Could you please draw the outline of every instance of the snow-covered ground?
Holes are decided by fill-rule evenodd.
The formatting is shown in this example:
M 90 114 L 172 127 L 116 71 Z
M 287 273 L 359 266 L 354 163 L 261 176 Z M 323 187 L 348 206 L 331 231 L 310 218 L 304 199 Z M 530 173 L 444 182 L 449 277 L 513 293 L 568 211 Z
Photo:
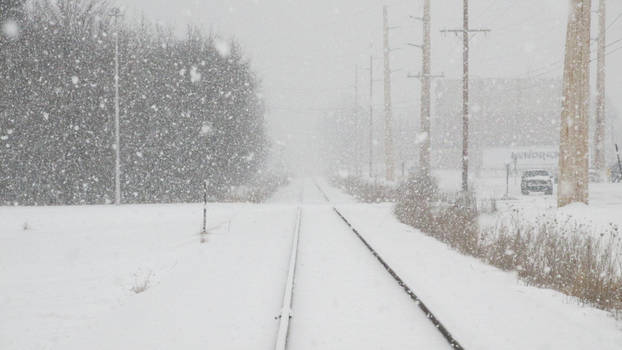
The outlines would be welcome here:
M 340 209 L 397 272 L 445 324 L 466 349 L 619 349 L 622 342 L 622 324 L 605 312 L 591 308 L 578 306 L 575 301 L 555 291 L 526 286 L 520 283 L 514 273 L 508 273 L 487 265 L 473 258 L 461 255 L 433 238 L 426 236 L 407 226 L 396 222 L 390 204 L 366 205 L 339 205 Z
M 285 275 L 294 209 L 290 207 L 222 204 L 211 204 L 208 209 L 208 220 L 212 228 L 207 243 L 200 244 L 201 205 L 143 205 L 113 206 L 0 208 L 0 324 L 0 349 L 244 349 L 271 348 L 277 324 L 274 318 L 278 312 Z M 140 295 L 130 291 L 135 283 L 135 274 L 139 283 L 148 276 L 152 285 Z M 25 221 L 30 228 L 23 230 Z
M 209 204 L 208 217 L 211 232 L 206 243 L 200 243 L 201 205 L 194 204 L 56 207 L 0 207 L 0 349 L 268 349 L 274 346 L 290 251 L 296 208 L 302 206 L 303 218 L 289 342 L 289 349 L 364 349 L 449 348 L 445 342 L 382 267 L 337 217 L 310 180 L 294 180 L 265 204 Z M 396 221 L 388 204 L 359 204 L 322 181 L 322 186 L 334 202 L 388 262 L 424 300 L 467 349 L 619 349 L 622 342 L 622 324 L 604 312 L 579 305 L 559 293 L 522 285 L 512 273 L 503 272 L 457 253 L 438 242 Z M 130 290 L 148 278 L 150 287 L 138 295 Z
M 486 199 L 493 198 L 497 199 L 497 207 L 502 215 L 516 209 L 529 216 L 550 212 L 557 209 L 557 184 L 554 185 L 554 195 L 548 196 L 541 193 L 535 193 L 523 196 L 520 192 L 520 177 L 509 177 L 509 195 L 512 200 L 500 200 L 506 193 L 506 181 L 505 177 L 482 176 L 472 178 L 473 187 L 479 199 Z M 575 205 L 557 211 L 562 215 L 566 216 L 570 215 L 587 223 L 602 224 L 607 225 L 611 223 L 622 226 L 622 183 L 589 183 L 589 206 Z M 442 170 L 433 172 L 442 191 L 451 192 L 458 191 L 460 187 L 461 176 L 459 171 Z

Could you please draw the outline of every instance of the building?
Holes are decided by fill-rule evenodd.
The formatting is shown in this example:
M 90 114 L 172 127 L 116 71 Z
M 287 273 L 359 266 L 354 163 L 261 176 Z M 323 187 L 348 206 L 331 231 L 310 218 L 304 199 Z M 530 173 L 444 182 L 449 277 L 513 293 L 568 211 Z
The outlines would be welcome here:
M 470 81 L 470 130 L 469 148 L 471 169 L 476 171 L 486 168 L 495 167 L 490 156 L 496 150 L 518 151 L 528 152 L 531 148 L 535 152 L 554 149 L 558 147 L 561 106 L 561 81 L 557 79 L 531 79 L 474 79 Z M 460 168 L 462 151 L 462 80 L 442 80 L 437 84 L 434 92 L 435 108 L 432 118 L 432 160 L 434 168 Z M 504 169 L 506 161 L 499 158 L 498 168 Z

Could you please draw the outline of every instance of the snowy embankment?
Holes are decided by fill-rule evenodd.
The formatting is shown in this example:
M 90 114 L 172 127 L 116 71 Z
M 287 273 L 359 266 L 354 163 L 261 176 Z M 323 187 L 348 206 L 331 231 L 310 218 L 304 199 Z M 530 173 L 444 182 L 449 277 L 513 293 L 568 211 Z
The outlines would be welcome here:
M 213 204 L 208 207 L 208 226 L 212 227 L 207 244 L 200 244 L 201 205 L 171 205 L 84 206 L 66 207 L 0 207 L 0 315 L 0 349 L 206 349 L 236 349 L 269 348 L 272 344 L 277 324 L 273 318 L 278 313 L 288 254 L 294 209 L 290 207 L 228 204 Z M 148 289 L 138 294 L 131 289 L 140 288 L 148 280 Z
M 579 305 L 572 299 L 555 291 L 526 286 L 519 282 L 515 273 L 505 272 L 481 262 L 474 258 L 461 255 L 444 244 L 406 225 L 397 222 L 392 212 L 392 205 L 387 204 L 369 205 L 344 205 L 338 206 L 360 232 L 443 322 L 466 349 L 619 349 L 622 342 L 622 324 L 605 311 Z

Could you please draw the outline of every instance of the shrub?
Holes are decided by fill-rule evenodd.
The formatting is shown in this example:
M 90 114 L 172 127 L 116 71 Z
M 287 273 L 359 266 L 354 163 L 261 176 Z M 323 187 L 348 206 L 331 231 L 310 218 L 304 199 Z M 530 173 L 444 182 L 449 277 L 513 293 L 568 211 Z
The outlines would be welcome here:
M 486 228 L 482 231 L 480 257 L 491 264 L 506 270 L 516 270 L 521 278 L 528 284 L 555 289 L 576 298 L 583 303 L 590 304 L 605 310 L 622 310 L 622 245 L 617 226 L 611 224 L 606 228 L 599 228 L 579 222 L 571 217 L 561 221 L 556 215 L 543 215 L 531 221 L 516 211 L 514 219 L 495 227 Z M 593 235 L 598 229 L 599 235 Z
M 460 252 L 477 257 L 490 264 L 505 270 L 516 270 L 520 278 L 528 284 L 557 290 L 567 295 L 576 297 L 580 302 L 617 313 L 622 312 L 622 243 L 617 225 L 610 225 L 606 228 L 593 227 L 569 217 L 563 220 L 554 214 L 543 215 L 533 220 L 527 218 L 517 211 L 513 212 L 509 220 L 499 221 L 493 226 L 481 229 L 477 223 L 478 213 L 475 196 L 462 196 L 450 203 L 447 196 L 440 194 L 433 179 L 417 176 L 400 186 L 400 196 L 394 211 L 399 220 L 449 245 Z
M 429 176 L 419 174 L 412 177 L 400 186 L 399 190 L 400 196 L 395 208 L 395 214 L 401 221 L 414 227 L 448 244 L 457 250 L 468 253 L 476 252 L 478 233 L 477 218 L 478 214 L 472 196 L 457 196 L 453 202 L 448 202 L 445 194 L 440 193 L 435 180 Z
M 134 274 L 134 281 L 132 287 L 129 289 L 136 294 L 142 293 L 143 292 L 147 290 L 151 285 L 151 279 L 153 275 L 153 271 L 149 271 L 143 274 L 140 270 L 139 272 Z
M 385 183 L 380 183 L 376 180 L 370 180 L 352 176 L 346 176 L 344 177 L 336 176 L 331 179 L 331 183 L 335 185 L 342 190 L 362 202 L 368 203 L 393 202 L 397 199 L 397 192 L 395 188 Z
M 438 187 L 434 179 L 428 176 L 422 175 L 418 175 L 410 178 L 405 182 L 401 184 L 398 191 L 399 197 L 395 210 L 397 216 L 410 225 L 426 232 L 434 233 L 434 222 L 433 217 L 434 203 L 438 202 L 439 194 Z

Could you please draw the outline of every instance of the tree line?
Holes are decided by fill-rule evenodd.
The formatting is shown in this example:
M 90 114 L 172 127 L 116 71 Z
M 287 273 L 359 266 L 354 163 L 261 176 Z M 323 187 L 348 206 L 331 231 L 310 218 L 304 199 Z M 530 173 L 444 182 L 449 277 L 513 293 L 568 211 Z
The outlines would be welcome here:
M 218 199 L 231 187 L 249 182 L 262 169 L 268 148 L 263 119 L 264 110 L 257 80 L 236 42 L 222 40 L 212 33 L 206 35 L 196 28 L 189 28 L 185 39 L 178 39 L 169 28 L 143 21 L 133 24 L 122 21 L 116 23 L 106 0 L 62 0 L 4 1 L 0 2 L 2 28 L 0 48 L 0 202 L 4 204 L 59 204 L 106 203 L 114 200 L 114 100 L 115 36 L 118 31 L 119 58 L 121 186 L 123 202 L 167 202 L 200 200 L 203 181 L 208 180 L 210 194 Z

